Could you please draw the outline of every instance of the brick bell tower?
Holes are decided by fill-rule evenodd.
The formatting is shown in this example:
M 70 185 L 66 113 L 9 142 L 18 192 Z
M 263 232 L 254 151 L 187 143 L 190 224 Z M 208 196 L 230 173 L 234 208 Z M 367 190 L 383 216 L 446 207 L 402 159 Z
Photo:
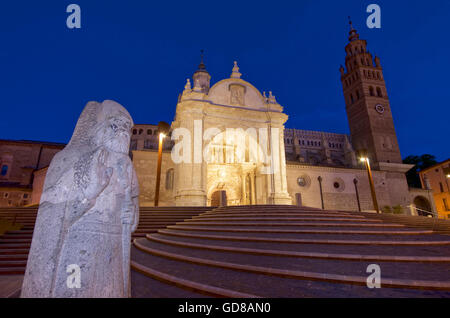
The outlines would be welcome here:
M 367 41 L 359 39 L 359 35 L 350 21 L 349 43 L 345 46 L 346 56 L 345 61 L 346 69 L 341 64 L 340 71 L 346 105 L 347 115 L 351 133 L 352 143 L 355 150 L 363 149 L 367 149 L 371 162 L 377 166 L 381 163 L 386 163 L 401 164 L 402 161 L 395 130 L 392 115 L 381 65 L 378 57 L 373 58 L 367 49 Z

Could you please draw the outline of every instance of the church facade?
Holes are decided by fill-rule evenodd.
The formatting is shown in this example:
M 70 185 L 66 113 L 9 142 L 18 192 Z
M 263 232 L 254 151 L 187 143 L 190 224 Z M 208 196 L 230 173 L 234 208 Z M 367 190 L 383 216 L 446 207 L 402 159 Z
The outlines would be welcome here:
M 250 83 L 244 80 L 235 61 L 230 77 L 210 85 L 211 77 L 202 61 L 192 78 L 192 85 L 189 79 L 176 104 L 176 114 L 171 126 L 171 137 L 164 140 L 160 196 L 159 205 L 197 206 L 213 206 L 218 204 L 219 194 L 225 192 L 228 205 L 284 204 L 295 204 L 328 209 L 374 211 L 367 172 L 357 156 L 357 150 L 366 149 L 372 166 L 376 194 L 380 208 L 386 207 L 399 209 L 414 214 L 414 202 L 417 197 L 429 197 L 427 190 L 408 188 L 405 173 L 412 167 L 402 163 L 380 59 L 371 55 L 367 50 L 367 41 L 359 39 L 357 31 L 351 27 L 346 51 L 345 66 L 340 67 L 341 79 L 350 129 L 350 135 L 284 128 L 288 115 L 272 93 L 261 92 Z M 157 125 L 136 125 L 132 135 L 131 150 L 140 185 L 140 205 L 152 206 L 154 201 L 158 140 Z

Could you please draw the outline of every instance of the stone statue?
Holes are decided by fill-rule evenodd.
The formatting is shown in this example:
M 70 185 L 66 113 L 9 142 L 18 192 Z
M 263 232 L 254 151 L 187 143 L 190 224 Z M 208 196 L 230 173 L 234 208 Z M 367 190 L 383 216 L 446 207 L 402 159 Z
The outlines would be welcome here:
M 49 167 L 40 204 L 21 294 L 22 297 L 130 297 L 130 254 L 131 234 L 137 227 L 139 215 L 137 178 L 129 155 L 130 134 L 133 122 L 131 117 L 124 107 L 113 101 L 106 100 L 102 103 L 89 102 L 81 114 L 70 142 L 62 151 L 56 154 Z

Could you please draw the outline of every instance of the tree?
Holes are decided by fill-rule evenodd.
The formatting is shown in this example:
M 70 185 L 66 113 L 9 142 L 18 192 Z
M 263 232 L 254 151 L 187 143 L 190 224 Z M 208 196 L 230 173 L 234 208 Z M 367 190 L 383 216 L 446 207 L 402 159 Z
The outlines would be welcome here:
M 421 188 L 421 184 L 418 172 L 429 167 L 434 165 L 438 163 L 435 156 L 429 154 L 425 154 L 420 156 L 411 155 L 403 159 L 403 164 L 414 164 L 414 167 L 407 172 L 406 171 L 407 182 L 410 187 Z

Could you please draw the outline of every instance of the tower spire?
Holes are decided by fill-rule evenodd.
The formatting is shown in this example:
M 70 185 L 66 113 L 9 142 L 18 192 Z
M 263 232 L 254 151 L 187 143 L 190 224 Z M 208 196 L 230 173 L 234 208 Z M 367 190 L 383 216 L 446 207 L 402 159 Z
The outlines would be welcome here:
M 199 72 L 201 70 L 205 70 L 206 72 L 206 67 L 204 63 L 204 50 L 202 50 L 204 49 L 200 50 L 201 54 L 201 61 L 198 67 Z
M 356 29 L 354 29 L 351 18 L 352 17 L 348 16 L 350 28 L 349 37 L 349 41 L 354 41 L 359 39 L 359 34 L 358 34 Z
M 201 60 L 197 70 L 196 71 L 193 76 L 193 80 L 194 86 L 195 88 L 197 85 L 202 88 L 201 89 L 202 92 L 207 94 L 209 90 L 210 86 L 210 81 L 211 77 L 207 70 L 206 71 L 206 67 L 204 63 L 204 51 L 203 49 L 200 51 L 201 55 Z

